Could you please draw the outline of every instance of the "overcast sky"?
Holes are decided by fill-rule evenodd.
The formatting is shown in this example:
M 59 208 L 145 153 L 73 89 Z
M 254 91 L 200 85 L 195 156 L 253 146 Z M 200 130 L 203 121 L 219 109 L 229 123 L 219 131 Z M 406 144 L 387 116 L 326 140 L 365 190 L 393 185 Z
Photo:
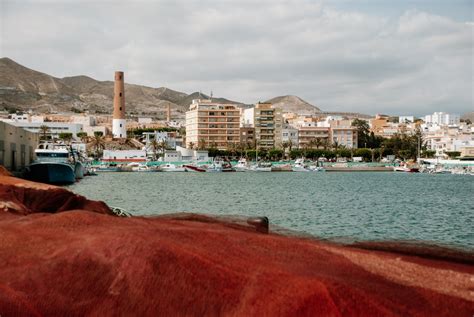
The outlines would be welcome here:
M 101 80 L 113 80 L 114 70 L 124 70 L 126 82 L 156 87 L 163 86 L 188 93 L 200 91 L 247 103 L 262 101 L 281 95 L 296 95 L 326 111 L 354 111 L 366 113 L 411 114 L 420 115 L 438 111 L 462 113 L 474 110 L 473 0 L 425 0 L 399 1 L 367 0 L 217 1 L 88 1 L 44 1 L 0 0 L 0 54 L 28 67 L 59 77 L 83 74 Z

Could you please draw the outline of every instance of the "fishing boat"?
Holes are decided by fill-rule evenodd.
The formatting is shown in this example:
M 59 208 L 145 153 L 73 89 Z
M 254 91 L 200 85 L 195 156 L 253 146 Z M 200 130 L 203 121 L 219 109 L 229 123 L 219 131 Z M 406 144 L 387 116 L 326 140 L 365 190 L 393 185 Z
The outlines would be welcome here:
M 192 172 L 206 172 L 206 169 L 203 165 L 203 167 L 195 165 L 196 164 L 189 164 L 187 165 L 183 165 L 183 166 L 187 171 Z
M 158 168 L 158 171 L 163 172 L 185 172 L 187 171 L 186 167 L 182 166 L 177 166 L 173 164 L 169 163 L 165 163 L 167 164 L 160 165 Z
M 270 162 L 258 162 L 250 167 L 250 171 L 257 172 L 271 172 L 272 170 L 272 163 Z
M 420 170 L 418 166 L 413 164 L 409 164 L 405 163 L 404 165 L 403 163 L 399 166 L 394 166 L 393 169 L 396 172 L 416 173 L 418 173 Z
M 244 172 L 249 171 L 250 166 L 246 158 L 240 158 L 236 166 L 234 166 L 234 169 L 238 172 Z
M 127 166 L 122 167 L 121 171 L 142 172 L 153 172 L 158 171 L 155 169 L 150 167 L 145 164 L 140 163 L 136 162 L 132 162 L 126 165 Z
M 211 164 L 206 167 L 206 172 L 234 172 L 236 171 L 232 166 L 230 162 L 223 160 L 219 158 L 215 158 L 212 162 Z
M 306 165 L 304 161 L 304 158 L 300 158 L 296 160 L 292 168 L 292 171 L 295 172 L 309 172 L 311 171 Z
M 121 170 L 120 166 L 115 163 L 105 163 L 107 164 L 103 164 L 93 167 L 95 168 L 95 172 L 117 172 Z
M 46 142 L 38 145 L 38 147 L 35 152 L 37 158 L 33 163 L 28 166 L 25 174 L 26 178 L 34 181 L 51 184 L 56 184 L 60 185 L 65 184 L 71 184 L 75 182 L 76 178 L 80 178 L 84 177 L 84 165 L 78 159 L 77 153 L 74 153 L 71 147 L 65 144 L 59 144 Z

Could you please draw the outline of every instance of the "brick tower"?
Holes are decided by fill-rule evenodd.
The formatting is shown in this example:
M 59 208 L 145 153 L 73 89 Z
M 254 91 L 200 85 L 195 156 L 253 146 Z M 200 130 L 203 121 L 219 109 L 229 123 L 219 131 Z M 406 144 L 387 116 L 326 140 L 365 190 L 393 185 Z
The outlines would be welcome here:
M 124 80 L 124 73 L 120 71 L 115 72 L 114 97 L 114 107 L 113 114 L 112 133 L 114 138 L 126 138 L 127 134 L 126 131 L 125 108 L 125 103 Z

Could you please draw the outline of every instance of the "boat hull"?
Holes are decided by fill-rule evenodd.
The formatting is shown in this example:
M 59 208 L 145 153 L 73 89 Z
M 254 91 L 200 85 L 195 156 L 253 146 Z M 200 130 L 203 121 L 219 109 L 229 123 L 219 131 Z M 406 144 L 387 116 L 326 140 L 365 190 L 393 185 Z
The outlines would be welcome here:
M 53 163 L 50 162 L 46 163 L 34 163 L 29 166 L 26 177 L 30 180 L 43 183 L 59 185 L 69 184 L 73 184 L 76 179 L 75 168 L 69 164 L 63 163 Z

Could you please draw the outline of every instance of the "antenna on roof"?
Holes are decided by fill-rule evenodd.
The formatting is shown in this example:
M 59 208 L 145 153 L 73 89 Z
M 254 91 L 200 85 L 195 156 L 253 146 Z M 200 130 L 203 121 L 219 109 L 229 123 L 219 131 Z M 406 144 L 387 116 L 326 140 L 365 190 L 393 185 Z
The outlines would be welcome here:
M 211 89 L 210 95 L 210 99 L 212 103 L 212 101 L 213 93 Z

